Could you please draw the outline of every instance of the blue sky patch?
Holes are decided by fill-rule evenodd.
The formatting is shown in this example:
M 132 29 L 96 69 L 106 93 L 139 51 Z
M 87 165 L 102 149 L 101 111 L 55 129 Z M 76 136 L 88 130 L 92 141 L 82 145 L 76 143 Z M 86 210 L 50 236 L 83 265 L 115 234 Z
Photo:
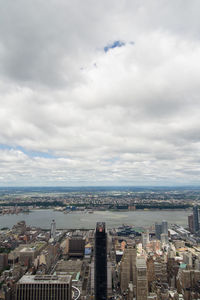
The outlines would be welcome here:
M 36 157 L 51 158 L 56 158 L 58 157 L 54 155 L 48 151 L 49 152 L 45 152 L 35 151 L 27 150 L 24 148 L 20 146 L 11 147 L 11 146 L 3 144 L 0 144 L 0 149 L 7 150 L 18 150 L 22 152 L 28 156 L 32 158 Z
M 114 41 L 113 43 L 108 45 L 104 47 L 104 51 L 105 53 L 109 51 L 111 49 L 113 49 L 119 47 L 125 46 L 125 43 L 119 40 L 118 41 Z

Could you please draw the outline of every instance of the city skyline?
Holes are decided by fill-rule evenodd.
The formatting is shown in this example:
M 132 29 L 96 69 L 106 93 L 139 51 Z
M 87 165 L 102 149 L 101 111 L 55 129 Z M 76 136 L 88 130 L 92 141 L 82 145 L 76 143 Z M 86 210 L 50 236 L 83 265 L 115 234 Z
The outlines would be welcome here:
M 200 70 L 199 64 L 200 44 L 199 37 L 200 23 L 198 14 L 200 7 L 199 0 L 189 1 L 169 2 L 164 0 L 140 1 L 83 1 L 54 1 L 48 2 L 39 0 L 31 4 L 24 0 L 15 2 L 8 0 L 1 5 L 0 18 L 0 97 L 1 101 L 0 114 L 0 186 L 200 186 L 199 150 L 200 146 L 199 126 L 200 120 L 199 86 Z

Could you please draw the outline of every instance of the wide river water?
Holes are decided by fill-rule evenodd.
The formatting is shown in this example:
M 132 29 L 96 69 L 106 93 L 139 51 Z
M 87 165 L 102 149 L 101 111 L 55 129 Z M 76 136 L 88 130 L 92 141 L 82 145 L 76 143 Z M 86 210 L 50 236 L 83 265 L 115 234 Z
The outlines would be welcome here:
M 165 219 L 170 225 L 175 223 L 183 226 L 187 226 L 188 215 L 192 212 L 189 210 L 152 210 L 146 211 L 142 210 L 122 212 L 104 211 L 96 211 L 92 214 L 83 212 L 76 212 L 65 214 L 62 212 L 55 211 L 51 209 L 42 209 L 40 210 L 32 210 L 29 214 L 22 213 L 15 215 L 0 215 L 0 228 L 5 227 L 11 228 L 13 225 L 22 220 L 26 221 L 27 225 L 36 226 L 45 229 L 49 229 L 52 219 L 55 219 L 56 223 L 56 227 L 60 229 L 76 229 L 85 228 L 83 229 L 95 228 L 95 224 L 99 221 L 106 222 L 107 228 L 113 228 L 121 226 L 123 224 L 133 225 L 136 227 L 148 227 L 152 225 L 156 222 L 160 222 Z

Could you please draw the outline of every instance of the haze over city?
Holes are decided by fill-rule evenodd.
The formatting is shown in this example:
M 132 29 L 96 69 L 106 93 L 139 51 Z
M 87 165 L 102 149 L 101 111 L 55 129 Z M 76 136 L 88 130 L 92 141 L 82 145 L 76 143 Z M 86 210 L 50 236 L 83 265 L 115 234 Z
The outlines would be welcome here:
M 0 20 L 0 97 L 1 101 L 0 116 L 0 186 L 58 186 L 151 185 L 155 186 L 172 185 L 199 185 L 200 171 L 199 163 L 200 159 L 199 113 L 200 43 L 199 37 L 200 27 L 199 13 L 200 1 L 167 1 L 161 0 L 143 1 L 125 1 L 119 0 L 103 1 L 27 1 L 23 0 L 15 1 L 1 1 Z

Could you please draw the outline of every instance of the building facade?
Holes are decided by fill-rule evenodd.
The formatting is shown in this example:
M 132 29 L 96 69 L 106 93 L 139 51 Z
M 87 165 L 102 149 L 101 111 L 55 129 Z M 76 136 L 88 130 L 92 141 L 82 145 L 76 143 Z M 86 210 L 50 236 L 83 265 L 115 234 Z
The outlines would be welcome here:
M 149 238 L 149 231 L 148 230 L 144 233 L 142 233 L 142 244 L 143 248 L 147 248 L 146 247 L 149 243 L 150 239 Z
M 95 241 L 95 259 L 94 266 L 95 266 L 94 271 L 94 275 L 95 295 L 95 300 L 106 300 L 107 298 L 107 235 L 105 225 L 104 221 L 103 223 L 99 222 L 96 224 Z
M 139 300 L 147 300 L 148 294 L 148 287 L 147 272 L 147 268 L 145 258 L 141 257 L 137 257 L 136 262 L 136 272 L 137 276 L 136 287 L 136 299 Z
M 134 293 L 135 293 L 136 287 L 136 263 L 137 251 L 135 245 L 128 245 L 124 252 L 121 262 L 120 267 L 120 283 L 121 291 L 122 293 L 126 291 L 128 287 L 130 282 L 132 282 L 133 286 Z
M 189 230 L 192 234 L 194 231 L 194 220 L 193 215 L 189 215 L 188 218 L 188 224 Z
M 155 233 L 156 239 L 160 240 L 161 238 L 162 229 L 162 225 L 157 223 L 155 223 Z
M 24 275 L 19 281 L 16 285 L 16 294 L 15 299 L 18 300 L 50 300 L 48 299 L 55 300 L 71 300 L 72 298 L 71 280 L 71 276 L 67 275 L 63 276 L 39 275 Z
M 194 232 L 198 232 L 199 230 L 199 211 L 197 206 L 194 206 L 193 209 L 193 218 Z
M 82 257 L 84 256 L 85 248 L 85 239 L 81 238 L 83 237 L 73 237 L 69 238 L 68 243 L 68 250 L 69 248 L 68 252 L 69 256 Z
M 162 233 L 164 234 L 168 234 L 168 222 L 164 220 L 162 222 Z

